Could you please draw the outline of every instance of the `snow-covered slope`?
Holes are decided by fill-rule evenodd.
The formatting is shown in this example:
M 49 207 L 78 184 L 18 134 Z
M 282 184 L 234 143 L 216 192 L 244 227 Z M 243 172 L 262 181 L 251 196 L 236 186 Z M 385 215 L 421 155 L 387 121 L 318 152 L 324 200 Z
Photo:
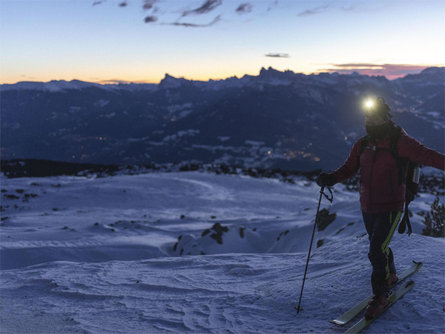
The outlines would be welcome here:
M 138 333 L 181 332 L 241 333 L 250 332 L 273 333 L 340 333 L 345 330 L 328 322 L 370 293 L 370 267 L 367 257 L 368 240 L 361 221 L 357 193 L 348 191 L 341 184 L 335 187 L 333 205 L 323 201 L 322 207 L 336 214 L 336 219 L 322 231 L 317 231 L 303 298 L 303 311 L 297 316 L 294 307 L 297 303 L 320 188 L 303 178 L 296 179 L 294 184 L 283 183 L 276 180 L 193 172 L 113 176 L 105 178 L 65 177 L 1 179 L 2 193 L 0 307 L 1 333 Z M 410 265 L 412 260 L 423 261 L 425 266 L 414 277 L 415 288 L 369 328 L 368 333 L 441 333 L 445 330 L 443 297 L 445 293 L 445 265 L 444 240 L 421 236 L 422 218 L 419 213 L 428 209 L 435 198 L 429 194 L 423 194 L 413 204 L 413 236 L 395 234 L 392 244 L 398 269 L 402 270 Z

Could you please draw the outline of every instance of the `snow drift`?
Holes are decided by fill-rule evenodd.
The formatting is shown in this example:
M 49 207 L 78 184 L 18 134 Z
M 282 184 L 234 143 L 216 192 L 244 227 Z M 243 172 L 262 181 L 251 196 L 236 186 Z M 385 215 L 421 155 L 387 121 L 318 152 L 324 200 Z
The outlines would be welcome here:
M 371 293 L 369 278 L 371 269 L 367 257 L 368 240 L 361 219 L 357 193 L 348 191 L 344 185 L 336 185 L 333 205 L 323 202 L 322 207 L 335 214 L 335 220 L 316 234 L 303 300 L 303 311 L 297 316 L 295 311 L 318 199 L 318 186 L 302 177 L 289 184 L 272 179 L 258 179 L 235 175 L 216 175 L 198 172 L 117 175 L 101 178 L 63 176 L 59 177 L 2 179 L 1 262 L 1 280 L 0 326 L 2 333 L 138 333 L 183 332 L 240 333 L 251 332 L 274 333 L 340 333 L 345 330 L 328 322 Z M 424 266 L 414 277 L 416 287 L 366 330 L 380 333 L 409 332 L 442 333 L 445 329 L 443 296 L 445 292 L 445 263 L 444 240 L 422 236 L 422 211 L 427 210 L 435 198 L 432 194 L 423 193 L 412 205 L 414 234 L 410 236 L 396 234 L 391 244 L 398 270 L 404 270 L 414 260 L 424 262 Z

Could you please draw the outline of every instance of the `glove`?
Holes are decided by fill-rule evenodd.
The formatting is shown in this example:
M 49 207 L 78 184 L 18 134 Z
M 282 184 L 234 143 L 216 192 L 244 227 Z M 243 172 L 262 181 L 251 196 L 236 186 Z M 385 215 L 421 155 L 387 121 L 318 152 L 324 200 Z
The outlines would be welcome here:
M 320 187 L 329 186 L 333 186 L 336 182 L 336 178 L 334 174 L 332 173 L 321 173 L 318 177 L 316 181 L 316 182 Z

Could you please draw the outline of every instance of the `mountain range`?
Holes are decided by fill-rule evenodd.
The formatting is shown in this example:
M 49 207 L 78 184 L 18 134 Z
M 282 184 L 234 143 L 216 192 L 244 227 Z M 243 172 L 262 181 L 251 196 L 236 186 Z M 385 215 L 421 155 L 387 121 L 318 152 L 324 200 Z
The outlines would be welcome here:
M 364 134 L 364 117 L 360 107 L 367 96 L 383 96 L 392 109 L 393 120 L 404 128 L 409 134 L 429 147 L 444 152 L 445 145 L 444 68 L 433 67 L 396 80 L 357 74 L 324 73 L 308 75 L 279 70 L 262 68 L 258 76 L 233 77 L 222 80 L 196 81 L 173 77 L 167 74 L 159 84 L 101 84 L 78 81 L 24 82 L 0 85 L 1 106 L 1 160 L 24 158 L 103 164 L 181 163 L 185 162 L 223 164 L 246 167 L 277 168 L 299 170 L 332 169 L 343 162 L 354 142 Z

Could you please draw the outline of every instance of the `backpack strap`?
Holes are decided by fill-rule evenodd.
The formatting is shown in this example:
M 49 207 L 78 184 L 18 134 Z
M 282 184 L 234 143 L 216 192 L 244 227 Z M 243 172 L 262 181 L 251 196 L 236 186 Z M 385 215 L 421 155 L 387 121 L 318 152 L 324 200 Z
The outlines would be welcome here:
M 398 141 L 402 133 L 402 129 L 398 126 L 393 126 L 390 133 L 390 148 L 391 152 L 396 160 L 400 159 L 399 158 L 398 149 L 397 150 Z
M 411 224 L 409 219 L 408 206 L 410 201 L 406 200 L 405 203 L 405 205 L 404 214 L 400 222 L 398 229 L 398 233 L 402 234 L 405 233 L 406 227 L 408 227 L 408 235 L 412 234 L 412 229 Z
M 406 187 L 405 199 L 405 203 L 404 214 L 399 225 L 398 232 L 402 234 L 405 232 L 406 226 L 408 227 L 408 235 L 412 234 L 412 229 L 411 224 L 409 218 L 409 212 L 408 207 L 412 200 L 413 201 L 415 197 L 415 193 L 417 192 L 417 187 L 412 189 L 410 187 Z
M 397 149 L 398 141 L 402 133 L 402 128 L 398 126 L 393 128 L 390 135 L 390 150 L 396 161 L 397 166 L 398 170 L 398 178 L 399 184 L 406 183 L 406 175 L 408 168 L 409 163 L 409 159 L 405 158 L 400 158 L 399 154 Z M 412 234 L 412 228 L 409 217 L 409 211 L 408 207 L 411 201 L 414 199 L 415 195 L 411 193 L 407 188 L 406 190 L 405 197 L 405 201 L 404 214 L 401 220 L 398 229 L 398 233 L 403 234 L 408 227 L 408 235 Z
M 360 156 L 368 145 L 369 143 L 369 137 L 367 136 L 363 137 L 360 140 L 359 154 Z
M 406 158 L 402 158 L 399 156 L 397 147 L 398 145 L 398 141 L 402 133 L 402 129 L 398 126 L 394 126 L 390 134 L 390 151 L 395 159 L 398 170 L 398 180 L 399 184 L 407 183 L 406 182 L 406 174 L 408 167 L 409 160 Z
M 369 143 L 369 137 L 367 136 L 360 138 L 359 151 L 358 160 L 358 164 L 360 167 L 360 157 L 361 155 L 364 151 L 368 145 Z
M 403 176 L 406 170 L 406 167 L 404 170 L 400 171 L 405 163 L 405 159 L 401 159 L 398 154 L 397 145 L 398 145 L 398 141 L 403 130 L 398 126 L 392 126 L 390 132 L 390 147 L 388 148 L 374 147 L 374 154 L 373 158 L 374 162 L 378 151 L 390 151 L 396 161 L 397 167 L 399 171 L 399 182 L 403 184 Z M 368 145 L 370 140 L 369 134 L 360 140 L 359 157 L 364 151 Z

